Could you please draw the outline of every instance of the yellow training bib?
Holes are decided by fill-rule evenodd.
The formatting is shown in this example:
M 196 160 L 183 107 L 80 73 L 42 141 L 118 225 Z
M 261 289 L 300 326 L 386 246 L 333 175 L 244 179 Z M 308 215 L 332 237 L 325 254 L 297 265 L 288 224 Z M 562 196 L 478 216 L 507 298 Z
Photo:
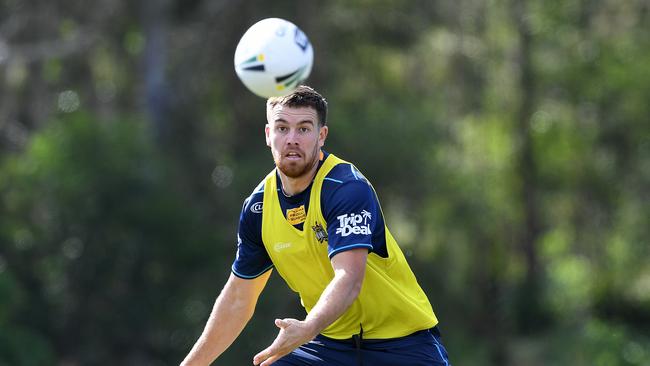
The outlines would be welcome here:
M 275 169 L 265 179 L 264 200 L 262 218 L 262 238 L 265 247 L 276 269 L 292 290 L 298 293 L 307 312 L 311 311 L 334 275 L 328 254 L 327 224 L 321 211 L 321 190 L 324 179 L 334 166 L 346 162 L 330 154 L 316 174 L 311 191 L 308 212 L 304 211 L 304 206 L 288 211 L 285 219 L 277 193 L 277 179 Z M 363 330 L 364 339 L 383 339 L 400 337 L 435 326 L 438 322 L 426 296 L 420 287 L 401 250 L 387 228 L 385 228 L 388 257 L 383 258 L 371 252 L 368 257 L 365 277 L 359 296 L 342 316 L 321 332 L 325 336 L 336 339 L 347 339 Z M 293 224 L 303 222 L 303 230 L 296 229 Z

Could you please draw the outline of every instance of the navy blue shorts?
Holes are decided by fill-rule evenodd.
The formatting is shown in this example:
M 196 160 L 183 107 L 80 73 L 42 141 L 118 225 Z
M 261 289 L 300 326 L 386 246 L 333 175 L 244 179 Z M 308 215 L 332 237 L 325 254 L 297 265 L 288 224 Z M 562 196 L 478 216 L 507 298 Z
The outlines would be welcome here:
M 447 353 L 440 341 L 440 334 L 436 327 L 429 330 L 424 330 L 404 337 L 385 340 L 366 340 L 355 337 L 349 340 L 336 340 L 319 335 L 312 341 L 303 345 L 274 363 L 273 366 L 304 366 L 308 365 L 347 366 L 393 366 L 397 365 L 404 366 L 450 366 Z

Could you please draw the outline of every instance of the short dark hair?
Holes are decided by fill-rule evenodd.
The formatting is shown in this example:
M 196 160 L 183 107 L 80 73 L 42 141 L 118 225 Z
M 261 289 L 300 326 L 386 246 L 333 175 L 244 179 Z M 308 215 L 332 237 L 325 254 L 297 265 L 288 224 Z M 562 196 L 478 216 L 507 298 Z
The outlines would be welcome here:
M 316 110 L 320 126 L 325 126 L 327 122 L 327 109 L 328 107 L 327 102 L 324 97 L 311 87 L 304 85 L 300 85 L 291 93 L 285 96 L 267 98 L 267 110 L 271 110 L 274 106 L 279 105 L 291 107 L 310 107 Z

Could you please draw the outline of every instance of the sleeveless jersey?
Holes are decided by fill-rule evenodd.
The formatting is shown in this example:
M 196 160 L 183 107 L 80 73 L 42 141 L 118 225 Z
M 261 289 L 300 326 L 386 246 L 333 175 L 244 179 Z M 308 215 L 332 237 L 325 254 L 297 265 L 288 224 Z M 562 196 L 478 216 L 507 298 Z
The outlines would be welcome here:
M 420 287 L 404 256 L 388 229 L 384 225 L 387 254 L 385 258 L 373 253 L 368 256 L 365 276 L 359 296 L 342 316 L 320 333 L 325 336 L 336 339 L 347 339 L 363 330 L 364 339 L 384 339 L 400 337 L 435 326 L 438 322 L 426 296 Z M 321 211 L 321 189 L 327 173 L 338 164 L 349 164 L 330 153 L 314 178 L 309 199 L 309 207 L 302 230 L 290 224 L 282 211 L 277 192 L 277 176 L 274 169 L 265 179 L 264 185 L 262 216 L 262 240 L 273 265 L 292 290 L 300 295 L 302 304 L 309 313 L 334 276 L 327 247 L 327 223 Z M 341 229 L 361 231 L 367 230 L 362 212 L 338 215 Z

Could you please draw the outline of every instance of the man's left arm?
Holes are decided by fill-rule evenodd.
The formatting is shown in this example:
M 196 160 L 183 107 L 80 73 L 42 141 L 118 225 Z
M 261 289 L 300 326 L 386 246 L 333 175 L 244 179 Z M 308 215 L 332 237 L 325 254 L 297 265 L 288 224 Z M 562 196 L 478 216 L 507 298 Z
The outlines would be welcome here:
M 340 317 L 351 305 L 359 294 L 365 274 L 366 263 L 368 248 L 358 248 L 344 251 L 333 256 L 331 260 L 334 271 L 334 277 L 325 289 L 314 307 L 303 321 L 289 318 L 285 319 L 276 319 L 275 323 L 280 329 L 279 334 L 271 345 L 256 355 L 253 360 L 254 365 L 268 366 L 301 345 L 310 341 L 324 329 Z

